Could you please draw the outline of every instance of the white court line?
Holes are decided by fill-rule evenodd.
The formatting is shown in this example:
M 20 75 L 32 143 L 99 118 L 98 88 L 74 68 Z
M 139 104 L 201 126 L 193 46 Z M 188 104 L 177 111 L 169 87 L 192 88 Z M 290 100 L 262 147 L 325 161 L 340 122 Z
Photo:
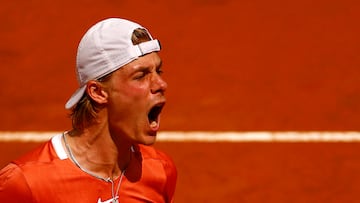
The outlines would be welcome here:
M 315 131 L 311 132 L 297 132 L 293 131 L 283 132 L 272 132 L 268 131 L 258 132 L 209 132 L 205 131 L 199 132 L 185 131 L 187 132 L 173 131 L 164 131 L 158 133 L 157 141 L 162 142 L 360 142 L 360 132 L 353 131 L 335 132 L 331 131 L 325 132 L 319 132 Z M 2 132 L 0 130 L 0 142 L 42 142 L 48 140 L 53 136 L 62 132 L 14 132 L 10 131 Z

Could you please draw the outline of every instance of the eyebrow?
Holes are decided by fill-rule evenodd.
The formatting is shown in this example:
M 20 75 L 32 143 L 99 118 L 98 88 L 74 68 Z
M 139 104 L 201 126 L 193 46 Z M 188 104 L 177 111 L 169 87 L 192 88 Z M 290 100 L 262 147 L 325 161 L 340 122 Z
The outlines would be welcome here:
M 135 72 L 148 70 L 149 68 L 150 70 L 151 66 L 139 66 L 136 70 L 135 68 Z M 156 65 L 155 69 L 156 67 L 156 70 L 162 67 L 163 65 L 163 63 L 161 59 L 158 65 Z

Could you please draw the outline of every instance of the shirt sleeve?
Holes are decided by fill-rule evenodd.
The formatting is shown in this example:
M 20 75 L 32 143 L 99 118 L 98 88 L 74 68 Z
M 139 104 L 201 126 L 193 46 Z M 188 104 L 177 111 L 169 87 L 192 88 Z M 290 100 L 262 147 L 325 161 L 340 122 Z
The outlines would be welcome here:
M 22 171 L 16 164 L 12 163 L 10 163 L 2 169 L 0 171 L 0 202 L 4 202 L 21 203 L 26 202 L 30 203 L 34 202 L 32 198 L 31 190 L 30 190 Z

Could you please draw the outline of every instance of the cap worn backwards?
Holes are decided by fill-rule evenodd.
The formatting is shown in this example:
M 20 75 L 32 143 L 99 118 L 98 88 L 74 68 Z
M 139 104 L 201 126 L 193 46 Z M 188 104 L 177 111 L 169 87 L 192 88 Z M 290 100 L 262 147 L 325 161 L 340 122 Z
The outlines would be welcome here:
M 134 30 L 138 28 L 146 29 L 138 24 L 124 19 L 116 18 L 110 18 L 99 22 L 90 28 L 85 34 L 81 40 L 78 47 L 76 65 L 76 71 L 79 87 L 67 102 L 65 106 L 66 109 L 70 109 L 76 105 L 82 97 L 85 91 L 87 82 L 91 80 L 98 79 L 118 69 L 143 55 L 156 51 L 160 51 L 160 43 L 152 38 L 148 31 L 151 41 L 143 42 L 137 45 L 133 45 L 131 38 Z

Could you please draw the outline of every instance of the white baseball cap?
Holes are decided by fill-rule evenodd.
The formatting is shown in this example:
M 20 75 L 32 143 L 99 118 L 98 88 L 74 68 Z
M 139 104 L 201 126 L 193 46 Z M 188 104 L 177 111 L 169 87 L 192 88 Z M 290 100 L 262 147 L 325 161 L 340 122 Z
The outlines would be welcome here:
M 147 29 L 138 24 L 125 19 L 115 18 L 110 18 L 99 22 L 90 28 L 85 34 L 81 40 L 78 47 L 76 63 L 76 73 L 79 87 L 67 102 L 65 106 L 66 109 L 70 109 L 78 103 L 82 97 L 85 91 L 87 82 L 91 80 L 98 79 L 118 69 L 143 55 L 156 51 L 160 51 L 160 44 L 158 40 L 152 38 L 148 31 L 151 41 L 143 42 L 137 45 L 133 45 L 131 38 L 134 30 L 138 28 Z

